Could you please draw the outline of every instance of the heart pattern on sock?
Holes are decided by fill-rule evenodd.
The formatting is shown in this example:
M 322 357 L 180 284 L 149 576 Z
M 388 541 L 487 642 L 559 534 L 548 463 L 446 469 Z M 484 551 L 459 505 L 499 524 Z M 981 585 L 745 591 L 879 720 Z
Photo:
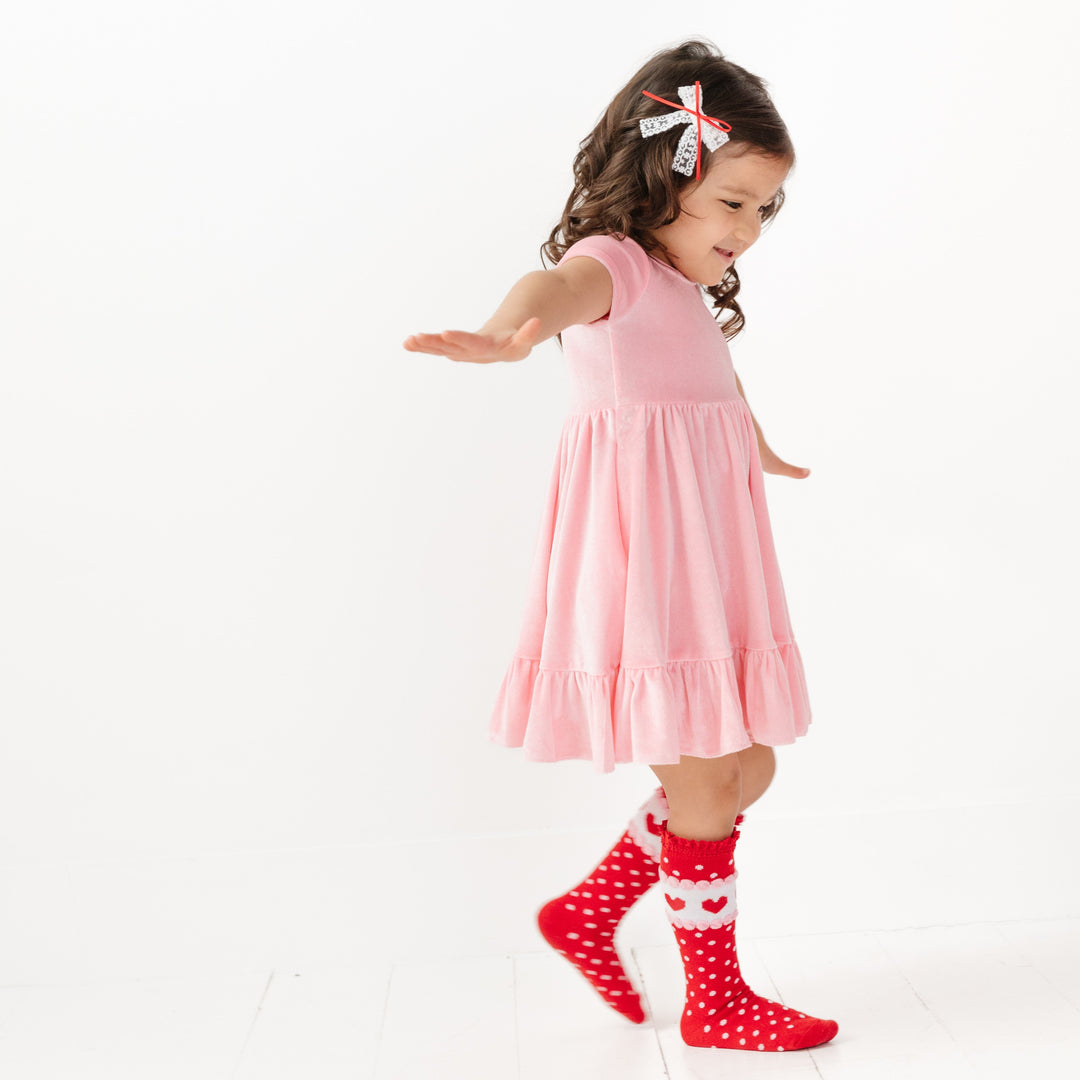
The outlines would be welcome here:
M 690 840 L 663 830 L 659 877 L 663 885 L 689 899 L 678 915 L 667 912 L 680 948 L 686 980 L 686 997 L 679 1027 L 683 1040 L 691 1046 L 766 1051 L 782 1051 L 817 1046 L 832 1039 L 839 1029 L 835 1021 L 814 1017 L 758 995 L 746 983 L 739 970 L 735 934 L 736 913 L 734 851 L 739 832 L 737 821 L 731 836 L 723 840 Z
M 611 850 L 589 875 L 571 890 L 545 904 L 537 914 L 537 923 L 543 937 L 587 979 L 605 1003 L 635 1023 L 643 1023 L 645 1016 L 639 996 L 633 987 L 614 946 L 615 933 L 624 914 L 657 880 L 663 833 L 668 816 L 668 805 L 663 788 L 659 786 L 632 816 L 625 831 Z M 744 819 L 741 813 L 735 821 L 738 825 Z

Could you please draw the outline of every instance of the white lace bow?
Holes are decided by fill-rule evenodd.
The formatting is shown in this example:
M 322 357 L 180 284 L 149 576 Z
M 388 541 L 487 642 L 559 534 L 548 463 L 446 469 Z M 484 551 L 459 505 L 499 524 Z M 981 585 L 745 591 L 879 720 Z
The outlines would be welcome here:
M 668 130 L 678 123 L 688 124 L 678 143 L 672 164 L 673 170 L 688 176 L 693 175 L 696 168 L 699 177 L 698 146 L 703 141 L 710 151 L 714 151 L 728 141 L 730 126 L 701 112 L 699 107 L 700 81 L 692 85 L 678 87 L 678 95 L 683 103 L 682 107 L 643 90 L 643 94 L 673 106 L 675 111 L 663 115 L 640 118 L 639 123 L 643 138 Z M 720 128 L 721 123 L 728 129 Z

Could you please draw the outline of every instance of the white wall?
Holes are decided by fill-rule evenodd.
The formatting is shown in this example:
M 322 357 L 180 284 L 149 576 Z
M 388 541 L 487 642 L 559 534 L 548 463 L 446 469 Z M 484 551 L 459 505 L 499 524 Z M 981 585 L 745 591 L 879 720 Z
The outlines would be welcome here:
M 1026 801 L 1073 792 L 1076 729 L 1076 281 L 1074 15 L 1059 3 L 749 4 L 542 4 L 530 14 L 504 4 L 370 6 L 337 2 L 67 2 L 13 8 L 0 35 L 0 351 L 0 575 L 0 862 L 319 846 L 617 824 L 656 782 L 645 765 L 598 777 L 584 761 L 539 766 L 487 741 L 488 714 L 518 631 L 530 558 L 567 395 L 565 363 L 553 339 L 519 365 L 466 365 L 401 349 L 409 332 L 478 327 L 538 255 L 569 194 L 572 156 L 614 92 L 654 50 L 700 33 L 768 81 L 800 155 L 781 217 L 742 263 L 747 330 L 731 346 L 748 398 L 774 449 L 811 478 L 766 478 L 775 537 L 815 715 L 808 737 L 779 751 L 780 769 L 761 810 L 776 816 Z

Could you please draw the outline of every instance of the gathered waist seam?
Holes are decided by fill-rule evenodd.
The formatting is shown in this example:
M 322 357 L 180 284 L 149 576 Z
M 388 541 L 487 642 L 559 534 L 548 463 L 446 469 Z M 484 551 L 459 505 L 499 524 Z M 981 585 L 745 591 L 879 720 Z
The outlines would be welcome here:
M 660 401 L 624 402 L 617 405 L 579 412 L 570 412 L 566 414 L 566 418 L 579 417 L 585 417 L 637 407 L 666 407 L 670 406 L 693 407 L 712 407 L 717 405 L 738 404 L 745 404 L 744 399 L 740 396 L 727 399 L 717 399 L 706 401 L 691 400 L 681 401 Z

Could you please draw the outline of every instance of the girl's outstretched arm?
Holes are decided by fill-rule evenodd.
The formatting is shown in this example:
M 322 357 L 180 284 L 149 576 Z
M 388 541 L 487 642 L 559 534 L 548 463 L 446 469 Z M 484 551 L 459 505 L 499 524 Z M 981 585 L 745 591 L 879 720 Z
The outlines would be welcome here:
M 805 478 L 811 472 L 808 468 L 795 466 L 782 460 L 768 445 L 761 429 L 751 409 L 750 413 L 756 433 L 760 459 L 763 471 L 776 474 L 790 476 L 796 478 Z M 735 377 L 739 394 L 746 402 L 746 397 L 740 380 L 736 372 Z M 749 411 L 749 402 L 747 406 Z
M 402 343 L 405 350 L 446 356 L 453 360 L 482 363 L 522 360 L 535 345 L 557 334 L 570 325 L 594 321 L 608 312 L 613 290 L 610 275 L 598 260 L 582 256 L 573 257 L 554 269 L 529 272 L 516 283 L 491 318 L 476 333 L 451 329 L 437 334 L 412 334 Z

